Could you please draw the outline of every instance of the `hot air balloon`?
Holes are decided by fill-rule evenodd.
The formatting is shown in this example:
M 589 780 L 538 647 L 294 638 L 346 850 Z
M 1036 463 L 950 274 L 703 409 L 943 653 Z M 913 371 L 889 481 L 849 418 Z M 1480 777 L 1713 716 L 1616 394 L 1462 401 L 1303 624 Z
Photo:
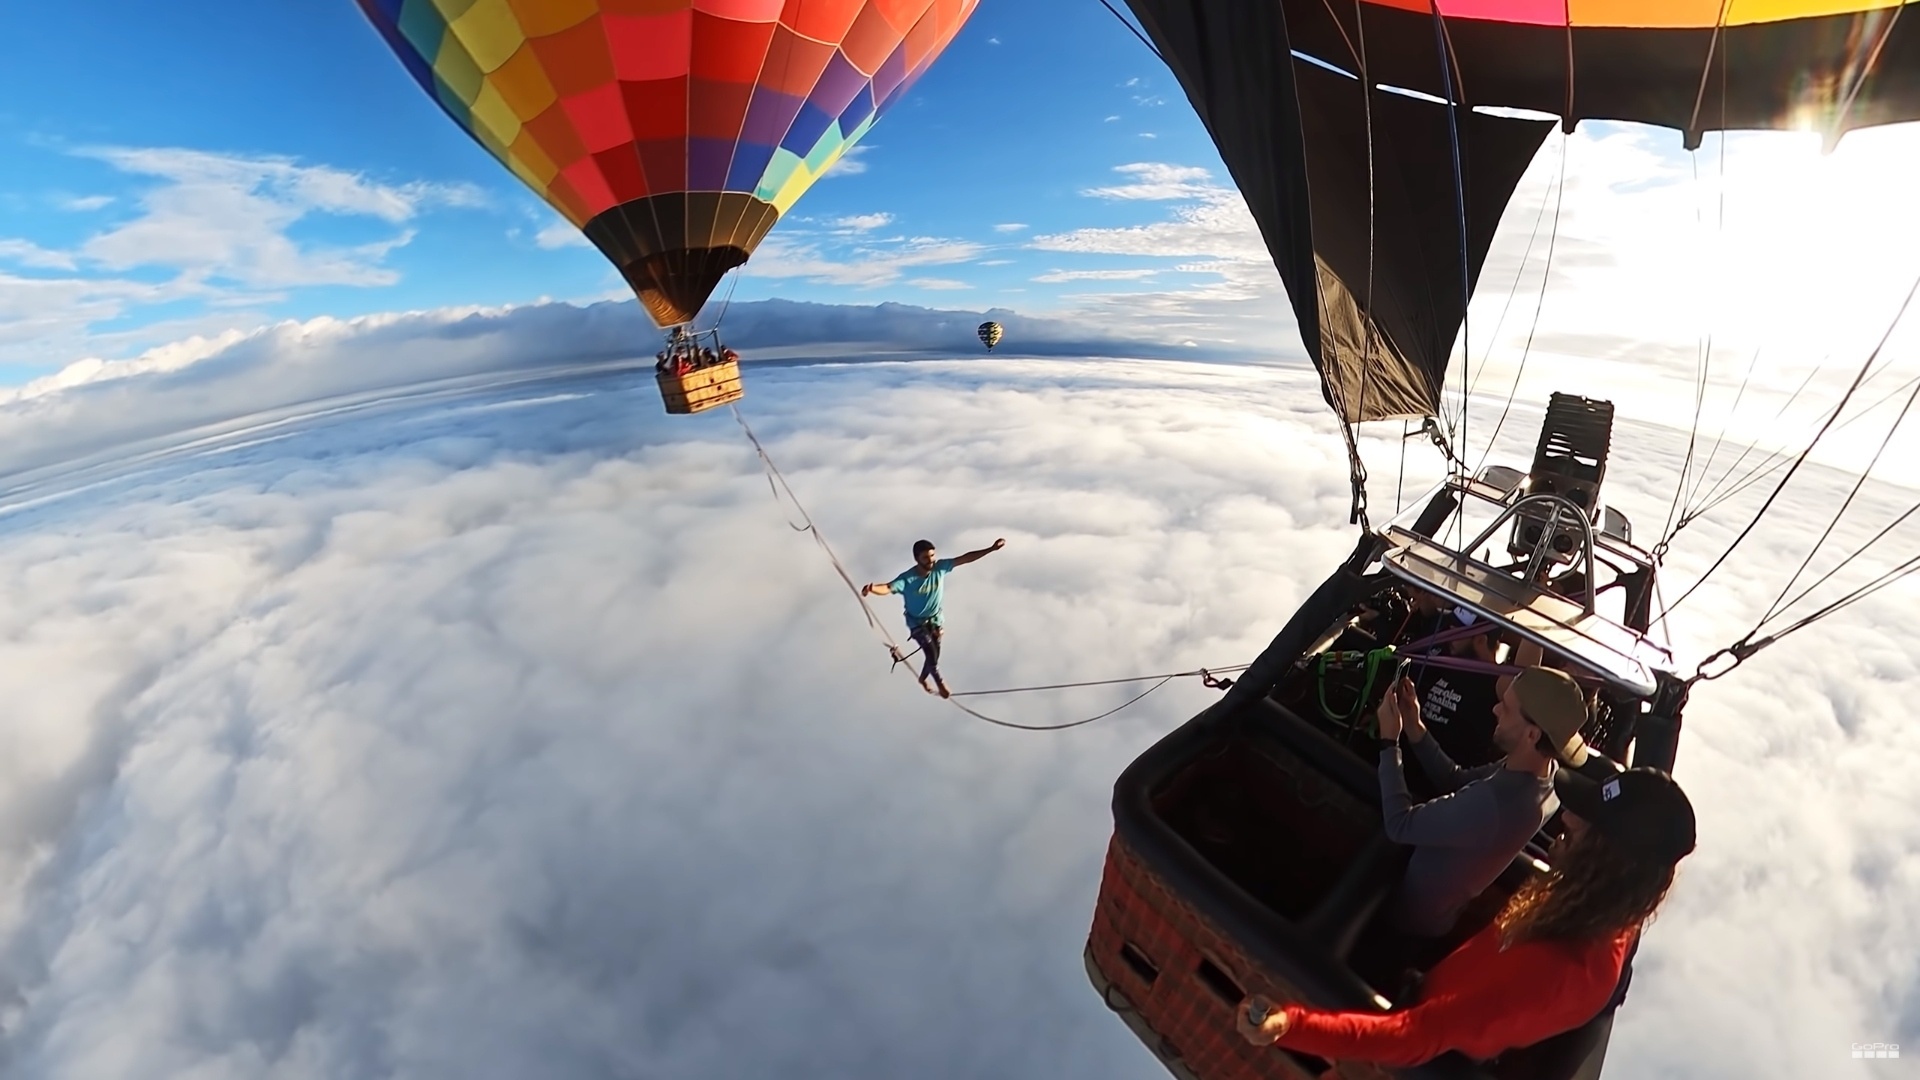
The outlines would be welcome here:
M 1920 119 L 1920 22 L 1900 0 L 1340 0 L 1127 0 L 1142 32 L 1180 81 L 1252 212 L 1287 289 L 1324 398 L 1341 420 L 1353 468 L 1355 547 L 1219 701 L 1147 749 L 1115 781 L 1114 828 L 1083 960 L 1100 996 L 1175 1075 L 1191 1080 L 1318 1076 L 1326 1063 L 1246 1042 L 1235 1027 L 1251 996 L 1369 1014 L 1413 1001 L 1394 969 L 1357 962 L 1387 936 L 1377 916 L 1398 884 L 1409 853 L 1383 833 L 1372 713 L 1400 661 L 1459 666 L 1410 610 L 1447 611 L 1453 637 L 1495 633 L 1575 675 L 1593 697 L 1586 743 L 1615 762 L 1673 770 L 1685 704 L 1710 664 L 1687 675 L 1660 633 L 1659 546 L 1634 543 L 1632 523 L 1603 499 L 1614 412 L 1606 400 L 1553 394 L 1532 462 L 1468 472 L 1453 455 L 1448 478 L 1385 524 L 1369 523 L 1354 425 L 1389 418 L 1420 419 L 1436 440 L 1447 366 L 1498 220 L 1553 122 L 1513 111 L 1552 114 L 1568 132 L 1583 117 L 1676 127 L 1690 148 L 1709 130 L 1811 127 L 1833 142 L 1851 128 Z M 1480 1063 L 1451 1051 L 1391 1073 L 1404 1077 L 1527 1078 L 1598 1076 L 1618 996 L 1588 1022 Z M 1461 915 L 1448 948 L 1486 926 L 1515 889 L 1551 870 L 1554 818 Z M 1776 638 L 1749 636 L 1708 659 L 1738 663 Z
M 464 130 L 573 224 L 619 269 L 655 322 L 663 328 L 691 322 L 726 272 L 745 263 L 776 222 L 925 72 L 970 15 L 977 0 L 356 0 L 415 80 Z
M 1003 335 L 1003 329 L 998 322 L 989 321 L 981 324 L 977 329 L 977 335 L 990 353 L 1001 340 Z

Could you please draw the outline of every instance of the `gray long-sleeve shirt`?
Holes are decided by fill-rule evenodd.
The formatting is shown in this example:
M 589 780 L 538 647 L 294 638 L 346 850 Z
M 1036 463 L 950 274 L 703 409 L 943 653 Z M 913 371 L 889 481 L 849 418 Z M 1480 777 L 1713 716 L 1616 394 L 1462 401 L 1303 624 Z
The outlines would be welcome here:
M 1406 784 L 1398 748 L 1381 751 L 1378 768 L 1386 834 L 1392 841 L 1416 847 L 1402 883 L 1389 902 L 1390 918 L 1399 931 L 1430 938 L 1448 932 L 1467 903 L 1493 882 L 1557 808 L 1550 778 L 1504 767 L 1504 760 L 1471 769 L 1460 768 L 1430 736 L 1411 744 L 1414 756 L 1442 794 L 1415 806 Z

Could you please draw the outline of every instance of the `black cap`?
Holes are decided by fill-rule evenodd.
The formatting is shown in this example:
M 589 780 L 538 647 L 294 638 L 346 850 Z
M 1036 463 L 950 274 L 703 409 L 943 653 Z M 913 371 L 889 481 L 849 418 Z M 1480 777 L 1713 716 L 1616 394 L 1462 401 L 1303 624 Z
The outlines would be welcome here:
M 1694 850 L 1696 839 L 1695 813 L 1686 795 L 1668 773 L 1653 768 L 1638 767 L 1600 781 L 1564 767 L 1555 774 L 1555 790 L 1563 806 L 1598 829 L 1615 847 L 1641 858 L 1672 865 Z

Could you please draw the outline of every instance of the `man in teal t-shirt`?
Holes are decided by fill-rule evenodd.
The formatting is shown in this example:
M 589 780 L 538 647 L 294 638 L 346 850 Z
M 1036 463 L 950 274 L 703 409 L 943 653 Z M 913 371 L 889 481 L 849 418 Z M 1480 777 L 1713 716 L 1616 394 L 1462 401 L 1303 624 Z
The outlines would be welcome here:
M 904 601 L 905 615 L 910 636 L 920 647 L 926 658 L 918 681 L 930 694 L 936 691 L 929 684 L 930 677 L 940 696 L 949 697 L 950 693 L 938 669 L 942 631 L 943 578 L 953 569 L 973 562 L 1005 546 L 1005 539 L 998 539 L 989 547 L 969 552 L 952 559 L 937 559 L 933 542 L 923 539 L 913 545 L 915 565 L 889 582 L 863 585 L 861 595 L 901 595 Z

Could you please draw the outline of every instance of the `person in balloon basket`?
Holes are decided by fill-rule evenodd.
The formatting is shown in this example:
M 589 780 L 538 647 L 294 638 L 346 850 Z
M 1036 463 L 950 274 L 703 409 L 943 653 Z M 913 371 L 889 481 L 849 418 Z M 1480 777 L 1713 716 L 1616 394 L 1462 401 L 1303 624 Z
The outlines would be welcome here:
M 1550 802 L 1556 771 L 1562 766 L 1583 767 L 1591 756 L 1579 734 L 1587 719 L 1586 699 L 1575 680 L 1558 669 L 1530 666 L 1504 682 L 1492 704 L 1492 741 L 1502 757 L 1471 769 L 1458 766 L 1427 730 L 1416 686 L 1403 675 L 1384 697 L 1376 711 L 1379 780 L 1385 832 L 1391 840 L 1415 848 L 1400 886 L 1388 900 L 1375 948 L 1397 953 L 1423 968 L 1434 957 L 1433 948 L 1450 932 L 1463 909 L 1500 875 L 1557 808 Z M 1440 796 L 1417 804 L 1412 801 L 1400 757 L 1399 740 L 1404 728 L 1407 746 Z M 1363 966 L 1381 966 L 1374 958 L 1355 958 Z
M 1495 734 L 1501 699 L 1513 677 L 1495 674 L 1489 669 L 1501 663 L 1504 636 L 1498 628 L 1487 625 L 1469 609 L 1457 607 L 1425 592 L 1414 595 L 1410 608 L 1418 627 L 1408 638 L 1483 624 L 1483 632 L 1454 640 L 1429 651 L 1482 665 L 1483 670 L 1462 670 L 1448 666 L 1426 664 L 1420 656 L 1410 660 L 1408 673 L 1412 677 L 1421 702 L 1421 717 L 1448 755 L 1471 768 L 1493 761 L 1505 752 Z M 1540 651 L 1535 648 L 1532 659 L 1517 660 L 1516 666 L 1540 666 Z
M 1695 848 L 1695 815 L 1687 796 L 1667 772 L 1638 766 L 1603 780 L 1580 770 L 1560 770 L 1554 779 L 1566 829 L 1550 849 L 1551 870 L 1522 886 L 1490 924 L 1434 966 L 1412 1005 L 1389 1012 L 1321 1009 L 1294 1004 L 1277 1007 L 1255 994 L 1237 1015 L 1238 1030 L 1251 1044 L 1275 1046 L 1328 1059 L 1411 1067 L 1451 1050 L 1483 1062 L 1584 1026 L 1609 1004 L 1642 928 L 1666 897 L 1679 862 Z
M 925 659 L 919 680 L 923 688 L 944 698 L 951 696 L 938 668 L 941 646 L 944 577 L 954 569 L 976 561 L 1004 547 L 1005 539 L 998 539 L 989 547 L 972 551 L 951 559 L 939 559 L 933 543 L 922 538 L 913 545 L 915 565 L 888 582 L 865 584 L 860 595 L 900 595 L 903 599 L 909 634 L 922 651 Z

